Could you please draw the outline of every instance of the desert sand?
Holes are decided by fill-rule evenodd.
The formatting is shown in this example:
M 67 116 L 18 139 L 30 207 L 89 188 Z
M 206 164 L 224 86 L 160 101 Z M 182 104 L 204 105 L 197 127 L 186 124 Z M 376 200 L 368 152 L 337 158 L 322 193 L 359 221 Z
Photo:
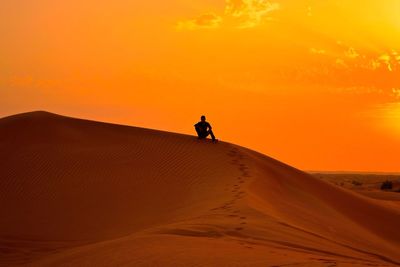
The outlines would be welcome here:
M 33 266 L 394 266 L 400 264 L 400 209 L 390 202 L 372 198 L 317 178 L 257 152 L 225 142 L 213 143 L 208 140 L 198 140 L 193 136 L 66 117 L 45 112 L 33 112 L 0 118 L 0 266 L 24 265 Z
M 360 194 L 373 198 L 381 200 L 386 200 L 390 201 L 389 203 L 396 205 L 400 205 L 400 173 L 393 174 L 395 173 L 325 173 L 311 172 L 314 176 L 332 183 L 339 186 L 352 190 Z M 392 189 L 386 190 L 382 190 L 381 187 L 385 181 L 390 181 L 392 184 Z

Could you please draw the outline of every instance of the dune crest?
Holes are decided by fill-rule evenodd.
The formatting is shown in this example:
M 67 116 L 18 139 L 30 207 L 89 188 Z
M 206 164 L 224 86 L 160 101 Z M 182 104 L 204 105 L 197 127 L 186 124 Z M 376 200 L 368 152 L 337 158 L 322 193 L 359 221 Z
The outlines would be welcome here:
M 45 112 L 30 112 L 0 119 L 0 266 L 24 264 L 34 266 L 150 266 L 280 266 L 284 265 L 311 266 L 388 266 L 400 264 L 400 211 L 380 201 L 368 198 L 330 184 L 266 156 L 239 146 L 223 142 L 215 144 L 186 135 L 65 117 Z

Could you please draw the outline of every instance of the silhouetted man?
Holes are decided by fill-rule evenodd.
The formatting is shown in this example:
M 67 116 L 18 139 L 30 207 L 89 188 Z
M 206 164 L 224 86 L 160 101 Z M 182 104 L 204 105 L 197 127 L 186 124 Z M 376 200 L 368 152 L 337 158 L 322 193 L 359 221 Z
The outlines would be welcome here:
M 201 139 L 206 138 L 209 134 L 211 137 L 213 142 L 217 141 L 212 131 L 212 129 L 211 125 L 207 122 L 206 123 L 206 118 L 203 114 L 203 116 L 201 116 L 201 121 L 195 124 L 194 126 L 195 128 L 199 139 Z

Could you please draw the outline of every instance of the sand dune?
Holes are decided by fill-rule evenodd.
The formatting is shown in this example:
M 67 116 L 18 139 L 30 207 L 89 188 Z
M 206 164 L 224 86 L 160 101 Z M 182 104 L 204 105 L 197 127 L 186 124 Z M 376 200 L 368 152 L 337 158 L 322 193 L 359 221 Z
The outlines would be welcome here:
M 0 265 L 63 266 L 372 266 L 400 265 L 400 211 L 393 205 L 357 194 L 314 177 L 261 154 L 239 146 L 223 142 L 215 144 L 185 135 L 71 118 L 43 112 L 34 112 L 0 118 Z

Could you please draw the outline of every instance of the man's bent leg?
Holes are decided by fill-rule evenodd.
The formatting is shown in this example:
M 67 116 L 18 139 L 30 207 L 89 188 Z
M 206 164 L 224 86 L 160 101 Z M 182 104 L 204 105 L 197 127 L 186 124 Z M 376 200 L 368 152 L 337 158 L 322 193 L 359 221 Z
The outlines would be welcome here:
M 200 130 L 199 128 L 195 128 L 199 139 L 202 139 L 207 137 L 208 135 L 208 133 Z
M 195 127 L 196 132 L 199 138 L 201 137 L 201 130 L 200 132 L 199 128 Z
M 216 139 L 212 131 L 213 130 L 209 130 L 208 132 L 210 135 L 213 141 L 217 140 Z

